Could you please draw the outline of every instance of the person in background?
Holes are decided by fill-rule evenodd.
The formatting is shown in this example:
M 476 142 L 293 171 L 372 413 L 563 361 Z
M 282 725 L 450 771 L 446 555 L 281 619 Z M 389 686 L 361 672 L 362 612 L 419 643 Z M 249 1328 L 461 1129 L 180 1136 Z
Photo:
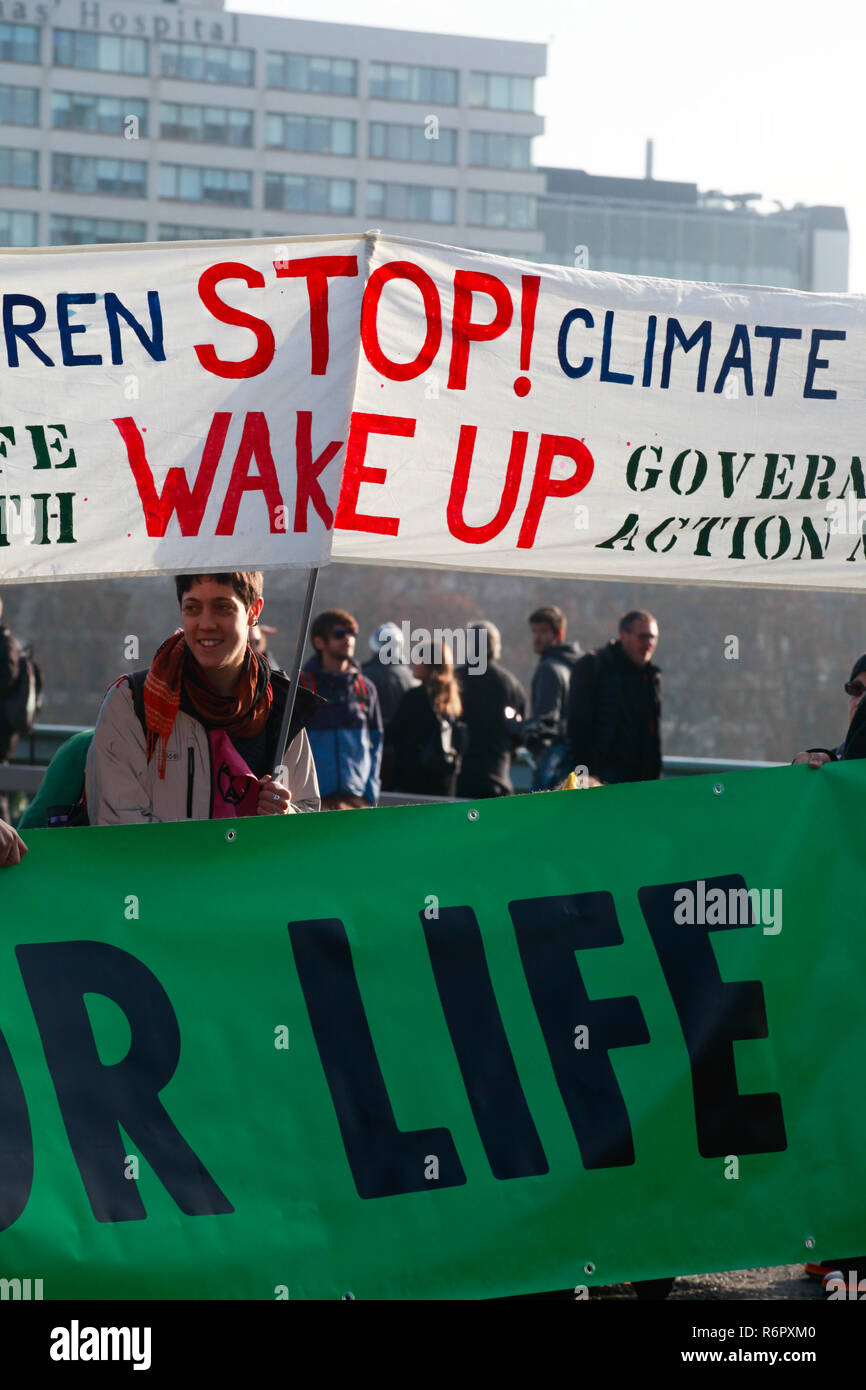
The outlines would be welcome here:
M 468 745 L 457 781 L 457 795 L 471 800 L 513 794 L 510 771 L 513 750 L 520 739 L 527 703 L 526 693 L 517 678 L 500 663 L 501 637 L 498 629 L 492 622 L 482 620 L 468 624 L 469 630 L 478 629 L 480 638 L 486 642 L 486 667 L 461 666 L 457 671 L 463 708 L 463 717 L 468 733 Z
M 381 766 L 381 790 L 390 790 L 393 786 L 393 742 L 390 731 L 390 723 L 396 713 L 405 694 L 418 684 L 406 657 L 402 630 L 394 623 L 389 621 L 382 624 L 369 635 L 369 646 L 373 656 L 361 666 L 362 675 L 376 686 L 384 728 L 383 752 Z
M 854 664 L 849 680 L 843 687 L 848 698 L 848 732 L 845 739 L 835 749 L 816 748 L 800 751 L 793 760 L 794 764 L 806 764 L 814 769 L 828 762 L 866 756 L 866 739 L 864 735 L 864 719 L 858 719 L 855 727 L 855 718 L 866 690 L 866 655 L 862 655 Z
M 268 655 L 268 637 L 275 634 L 279 631 L 275 627 L 259 623 L 250 628 L 249 645 L 258 657 Z M 276 664 L 273 656 L 268 656 L 272 666 Z
M 319 797 L 313 760 L 304 726 L 313 716 L 320 702 L 299 687 L 286 752 L 277 746 L 289 685 L 288 677 L 251 650 L 248 631 L 257 623 L 263 605 L 261 572 L 177 575 L 175 585 L 182 626 L 161 644 L 148 670 L 118 679 L 105 696 L 87 757 L 85 782 L 87 814 L 92 825 L 135 824 L 319 811 Z M 279 762 L 286 786 L 271 775 Z
M 454 673 L 453 656 L 447 644 L 442 643 L 440 652 L 427 651 L 428 661 L 412 663 L 416 684 L 404 694 L 389 727 L 394 749 L 393 784 L 395 790 L 429 796 L 454 797 L 463 752 L 466 745 L 466 727 L 460 720 L 462 705 L 459 687 Z
M 21 666 L 22 654 L 20 645 L 8 627 L 0 621 L 0 765 L 7 763 L 15 751 L 18 740 L 18 736 L 3 716 L 3 703 L 12 693 L 18 683 Z M 8 797 L 0 788 L 0 821 L 7 823 L 10 819 Z M 2 619 L 3 601 L 0 597 L 0 619 Z
M 524 727 L 524 737 L 529 750 L 537 759 L 532 791 L 546 790 L 557 786 L 572 766 L 567 731 L 568 700 L 572 669 L 581 655 L 579 644 L 565 642 L 567 620 L 561 609 L 554 605 L 537 608 L 529 617 L 533 649 L 540 659 L 532 678 L 530 716 Z
M 302 670 L 301 679 L 306 687 L 327 700 L 310 729 L 310 737 L 324 810 L 354 809 L 376 806 L 380 791 L 380 774 L 383 739 L 383 723 L 376 686 L 364 676 L 353 659 L 358 626 L 353 616 L 344 610 L 336 609 L 318 613 L 311 626 L 310 633 L 315 653 Z
M 866 758 L 866 702 L 863 698 L 866 693 L 866 653 L 854 663 L 849 680 L 843 687 L 848 699 L 848 730 L 845 740 L 834 749 L 817 748 L 800 751 L 793 760 L 793 764 L 805 764 L 814 769 L 834 761 Z M 826 1289 L 830 1279 L 839 1274 L 845 1279 L 849 1271 L 856 1270 L 859 1274 L 866 1270 L 866 1255 L 830 1258 L 805 1263 L 805 1272 L 811 1277 L 822 1280 Z
M 28 851 L 24 842 L 13 828 L 4 822 L 0 820 L 0 868 L 11 867 L 19 864 Z
M 644 610 L 631 610 L 619 621 L 618 638 L 600 649 L 582 656 L 573 668 L 569 695 L 567 725 L 573 767 L 582 768 L 605 784 L 655 780 L 662 775 L 660 670 L 650 660 L 658 644 L 659 630 L 655 616 Z

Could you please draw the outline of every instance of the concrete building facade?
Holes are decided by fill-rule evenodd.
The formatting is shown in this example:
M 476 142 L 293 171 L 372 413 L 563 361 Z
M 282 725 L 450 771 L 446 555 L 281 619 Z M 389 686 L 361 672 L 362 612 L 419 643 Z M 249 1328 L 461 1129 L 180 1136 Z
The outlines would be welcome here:
M 545 46 L 224 12 L 221 0 L 181 4 L 158 0 L 0 0 L 0 244 L 16 246 L 318 233 L 381 227 L 394 233 L 503 253 L 540 255 L 544 243 L 536 227 L 536 199 L 545 179 L 532 165 L 532 140 L 544 127 L 535 110 L 534 80 L 545 72 Z
M 758 195 L 727 197 L 717 192 L 701 193 L 693 183 L 597 176 L 574 169 L 546 168 L 546 189 L 538 204 L 538 225 L 544 237 L 543 259 L 550 263 L 583 265 L 595 270 L 735 284 L 762 284 L 814 291 L 847 291 L 849 244 L 846 214 L 842 207 L 797 207 L 762 213 L 751 205 Z

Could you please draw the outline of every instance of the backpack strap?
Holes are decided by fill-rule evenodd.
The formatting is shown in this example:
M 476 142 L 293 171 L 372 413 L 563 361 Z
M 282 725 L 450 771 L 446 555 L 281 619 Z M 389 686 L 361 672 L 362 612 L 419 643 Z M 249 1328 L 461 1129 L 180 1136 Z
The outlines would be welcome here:
M 364 719 L 368 720 L 371 706 L 371 700 L 366 682 L 363 676 L 359 673 L 355 678 L 354 683 L 354 690 L 362 707 Z
M 125 678 L 131 690 L 134 710 L 146 739 L 147 735 L 146 716 L 144 702 L 144 687 L 149 668 L 128 674 Z

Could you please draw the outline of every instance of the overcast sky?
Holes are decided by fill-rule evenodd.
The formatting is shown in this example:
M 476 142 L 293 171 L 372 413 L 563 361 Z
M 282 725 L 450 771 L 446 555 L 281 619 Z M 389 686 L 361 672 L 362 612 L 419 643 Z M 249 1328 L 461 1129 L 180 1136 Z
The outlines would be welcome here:
M 831 204 L 846 207 L 851 235 L 850 290 L 866 293 L 866 182 L 864 178 L 863 41 L 866 18 L 850 0 L 825 0 L 820 4 L 771 0 L 727 0 L 711 7 L 694 0 L 607 1 L 537 0 L 522 6 L 510 0 L 347 0 L 227 0 L 226 9 L 329 21 L 380 26 L 548 43 L 548 77 L 538 84 L 536 109 L 546 118 L 546 134 L 535 143 L 536 162 L 581 168 L 598 175 L 643 176 L 645 140 L 655 140 L 654 177 L 692 182 L 728 193 L 756 192 L 783 203 Z

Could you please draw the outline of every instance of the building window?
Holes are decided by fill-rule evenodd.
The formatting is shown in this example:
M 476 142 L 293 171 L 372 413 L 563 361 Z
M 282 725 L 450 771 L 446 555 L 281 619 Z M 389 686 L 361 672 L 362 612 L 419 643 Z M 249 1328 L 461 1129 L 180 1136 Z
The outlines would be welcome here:
M 20 86 L 0 85 L 0 124 L 31 126 L 39 125 L 39 89 Z
M 453 223 L 455 219 L 455 189 L 375 182 L 367 182 L 367 215 L 402 221 L 419 221 L 435 223 Z
M 375 62 L 370 64 L 369 77 L 369 96 L 383 99 L 435 103 L 452 106 L 457 104 L 457 70 L 392 63 Z
M 269 51 L 266 56 L 267 87 L 289 90 L 336 95 L 355 96 L 357 92 L 357 64 L 355 60 L 301 55 L 292 53 Z
M 355 207 L 355 185 L 354 180 L 307 176 L 267 173 L 265 177 L 265 207 L 269 209 L 279 209 L 287 211 L 341 215 L 353 215 Z
M 54 44 L 54 65 L 59 66 L 119 73 L 130 75 L 148 75 L 148 42 L 144 38 L 95 34 L 56 28 L 53 32 Z
M 253 235 L 250 231 L 239 229 L 203 227 L 186 224 L 176 224 L 160 223 L 158 230 L 158 241 L 176 241 L 243 238 Z
M 369 157 L 374 158 L 455 165 L 457 156 L 457 130 L 450 128 L 438 128 L 435 138 L 427 138 L 428 125 L 371 122 L 369 126 Z
M 159 198 L 207 202 L 244 207 L 252 206 L 252 175 L 249 171 L 173 164 L 161 164 L 159 170 Z
M 270 113 L 266 116 L 265 129 L 265 147 L 271 149 L 284 149 L 289 151 L 354 156 L 356 152 L 356 121 L 347 119 L 287 114 Z
M 31 247 L 36 244 L 37 234 L 37 215 L 33 213 L 9 210 L 0 208 L 0 244 L 10 247 Z
M 507 75 L 473 71 L 470 78 L 469 106 L 501 110 L 534 112 L 534 78 L 515 75 Z
M 246 86 L 254 86 L 254 51 L 199 43 L 163 41 L 160 45 L 160 73 L 163 77 Z
M 147 196 L 147 164 L 142 161 L 54 153 L 52 157 L 52 187 L 55 191 L 76 192 L 86 194 L 106 194 L 119 196 L 143 198 Z
M 30 188 L 37 187 L 39 183 L 38 170 L 38 151 L 0 147 L 0 184 L 9 186 Z
M 470 166 L 517 170 L 528 170 L 532 167 L 531 154 L 531 137 L 527 136 L 492 132 L 471 131 L 469 135 L 469 162 Z
M 520 193 L 507 193 L 491 191 L 469 191 L 467 195 L 466 218 L 468 225 L 508 228 L 518 230 L 534 228 L 536 224 L 536 200 L 534 196 Z
M 159 108 L 160 136 L 165 139 L 182 140 L 199 143 L 208 143 L 250 148 L 253 144 L 254 116 L 251 110 L 187 104 L 161 103 Z
M 132 115 L 138 121 L 138 132 L 141 137 L 147 137 L 148 102 L 142 100 L 68 92 L 53 92 L 52 97 L 52 125 L 56 128 L 115 135 L 123 133 L 125 121 Z
M 40 64 L 40 32 L 38 27 L 20 24 L 0 23 L 0 61 Z
M 124 242 L 141 242 L 146 240 L 146 223 L 127 220 L 56 215 L 51 217 L 50 245 L 81 245 L 108 244 Z

